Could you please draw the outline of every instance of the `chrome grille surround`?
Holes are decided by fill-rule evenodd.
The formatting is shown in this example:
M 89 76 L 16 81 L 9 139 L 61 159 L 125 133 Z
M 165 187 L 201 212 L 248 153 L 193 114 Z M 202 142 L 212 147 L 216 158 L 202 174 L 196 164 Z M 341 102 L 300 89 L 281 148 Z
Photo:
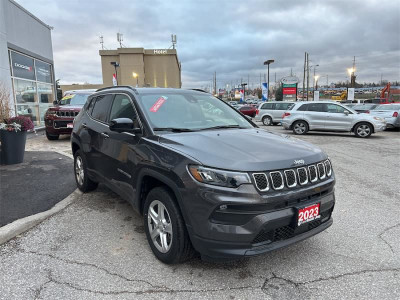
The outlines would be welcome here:
M 291 169 L 287 170 L 284 170 L 284 171 L 286 182 L 287 187 L 292 188 L 296 186 L 297 186 L 297 180 L 295 171 Z M 292 182 L 294 183 L 291 183 Z
M 307 168 L 305 167 L 299 167 L 301 168 L 297 168 L 297 173 L 300 185 L 306 185 L 308 182 L 308 175 Z M 301 180 L 304 179 L 306 180 Z
M 317 169 L 315 165 L 312 165 L 308 166 L 310 181 L 312 183 L 317 181 L 318 180 Z
M 318 171 L 318 175 L 319 179 L 323 180 L 324 179 L 326 178 L 325 167 L 323 163 L 318 163 L 317 166 Z
M 284 188 L 284 182 L 282 174 L 280 171 L 274 171 L 269 173 L 273 189 L 276 190 L 280 190 Z M 277 177 L 278 176 L 280 177 Z
M 253 173 L 252 175 L 256 186 L 258 190 L 263 191 L 268 191 L 269 189 L 269 182 L 267 177 L 265 173 Z M 264 183 L 265 186 L 266 184 L 266 187 L 262 188 Z
M 329 178 L 332 174 L 332 167 L 330 162 L 329 159 L 324 162 L 324 163 L 326 171 L 326 174 Z

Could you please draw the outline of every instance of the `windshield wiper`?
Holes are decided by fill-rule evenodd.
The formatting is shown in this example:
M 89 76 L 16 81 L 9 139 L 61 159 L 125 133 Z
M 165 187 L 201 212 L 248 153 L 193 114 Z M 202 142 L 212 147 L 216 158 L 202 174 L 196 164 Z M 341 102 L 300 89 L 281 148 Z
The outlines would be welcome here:
M 180 132 L 192 132 L 195 130 L 184 128 L 179 128 L 167 127 L 163 128 L 157 127 L 152 129 L 155 131 L 163 131 Z
M 201 130 L 205 130 L 218 129 L 233 128 L 238 128 L 242 129 L 246 127 L 241 127 L 238 125 L 218 125 L 220 126 L 216 126 L 199 129 Z

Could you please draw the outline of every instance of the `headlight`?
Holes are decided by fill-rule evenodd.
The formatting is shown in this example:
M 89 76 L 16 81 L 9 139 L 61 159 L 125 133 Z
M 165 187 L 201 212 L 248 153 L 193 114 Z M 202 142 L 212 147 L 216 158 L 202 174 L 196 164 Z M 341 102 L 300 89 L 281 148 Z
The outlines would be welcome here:
M 45 114 L 48 115 L 55 115 L 56 113 L 56 111 L 51 110 L 47 110 Z
M 247 173 L 243 173 L 223 170 L 213 169 L 200 166 L 189 166 L 188 169 L 190 173 L 197 181 L 208 184 L 222 186 L 235 188 L 243 184 L 247 184 L 251 183 L 250 178 Z

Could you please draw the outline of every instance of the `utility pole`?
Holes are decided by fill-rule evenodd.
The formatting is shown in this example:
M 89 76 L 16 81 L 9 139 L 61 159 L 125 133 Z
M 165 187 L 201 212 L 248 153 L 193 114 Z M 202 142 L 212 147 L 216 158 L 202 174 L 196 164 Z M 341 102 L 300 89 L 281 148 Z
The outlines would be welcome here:
M 214 72 L 214 96 L 217 92 L 217 88 L 216 79 L 216 72 Z
M 262 83 L 261 80 L 262 82 L 261 76 L 261 72 L 260 74 L 260 89 L 262 89 Z
M 351 75 L 351 87 L 354 88 L 355 86 L 355 77 L 356 79 L 355 72 L 355 57 L 354 55 L 353 61 L 353 65 Z
M 306 62 L 307 52 L 305 52 L 304 64 L 303 73 L 303 83 L 302 96 L 302 100 L 304 100 L 305 83 L 306 69 Z
M 306 65 L 307 69 L 307 88 L 306 90 L 307 94 L 306 99 L 308 102 L 309 98 L 309 92 L 308 94 L 309 90 L 309 55 L 310 54 L 306 53 L 306 61 L 307 67 Z

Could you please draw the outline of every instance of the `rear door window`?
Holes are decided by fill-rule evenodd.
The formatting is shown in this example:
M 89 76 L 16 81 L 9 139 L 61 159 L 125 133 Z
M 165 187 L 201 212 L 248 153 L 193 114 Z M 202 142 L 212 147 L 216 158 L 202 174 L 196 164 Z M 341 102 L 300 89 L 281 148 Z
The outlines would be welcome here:
M 308 111 L 319 112 L 326 112 L 326 105 L 323 103 L 311 103 L 309 104 L 308 105 Z
M 276 103 L 275 106 L 275 110 L 287 110 L 289 106 L 290 105 L 293 103 Z
M 266 103 L 264 104 L 263 104 L 261 109 L 273 109 L 273 105 L 275 104 L 271 103 Z
M 109 94 L 105 95 L 102 95 L 97 97 L 92 111 L 91 114 L 92 118 L 105 123 L 107 122 L 107 118 L 109 111 L 111 100 L 112 102 L 113 95 Z
M 308 109 L 308 105 L 310 104 L 304 104 L 300 106 L 297 110 L 298 111 L 307 111 Z

